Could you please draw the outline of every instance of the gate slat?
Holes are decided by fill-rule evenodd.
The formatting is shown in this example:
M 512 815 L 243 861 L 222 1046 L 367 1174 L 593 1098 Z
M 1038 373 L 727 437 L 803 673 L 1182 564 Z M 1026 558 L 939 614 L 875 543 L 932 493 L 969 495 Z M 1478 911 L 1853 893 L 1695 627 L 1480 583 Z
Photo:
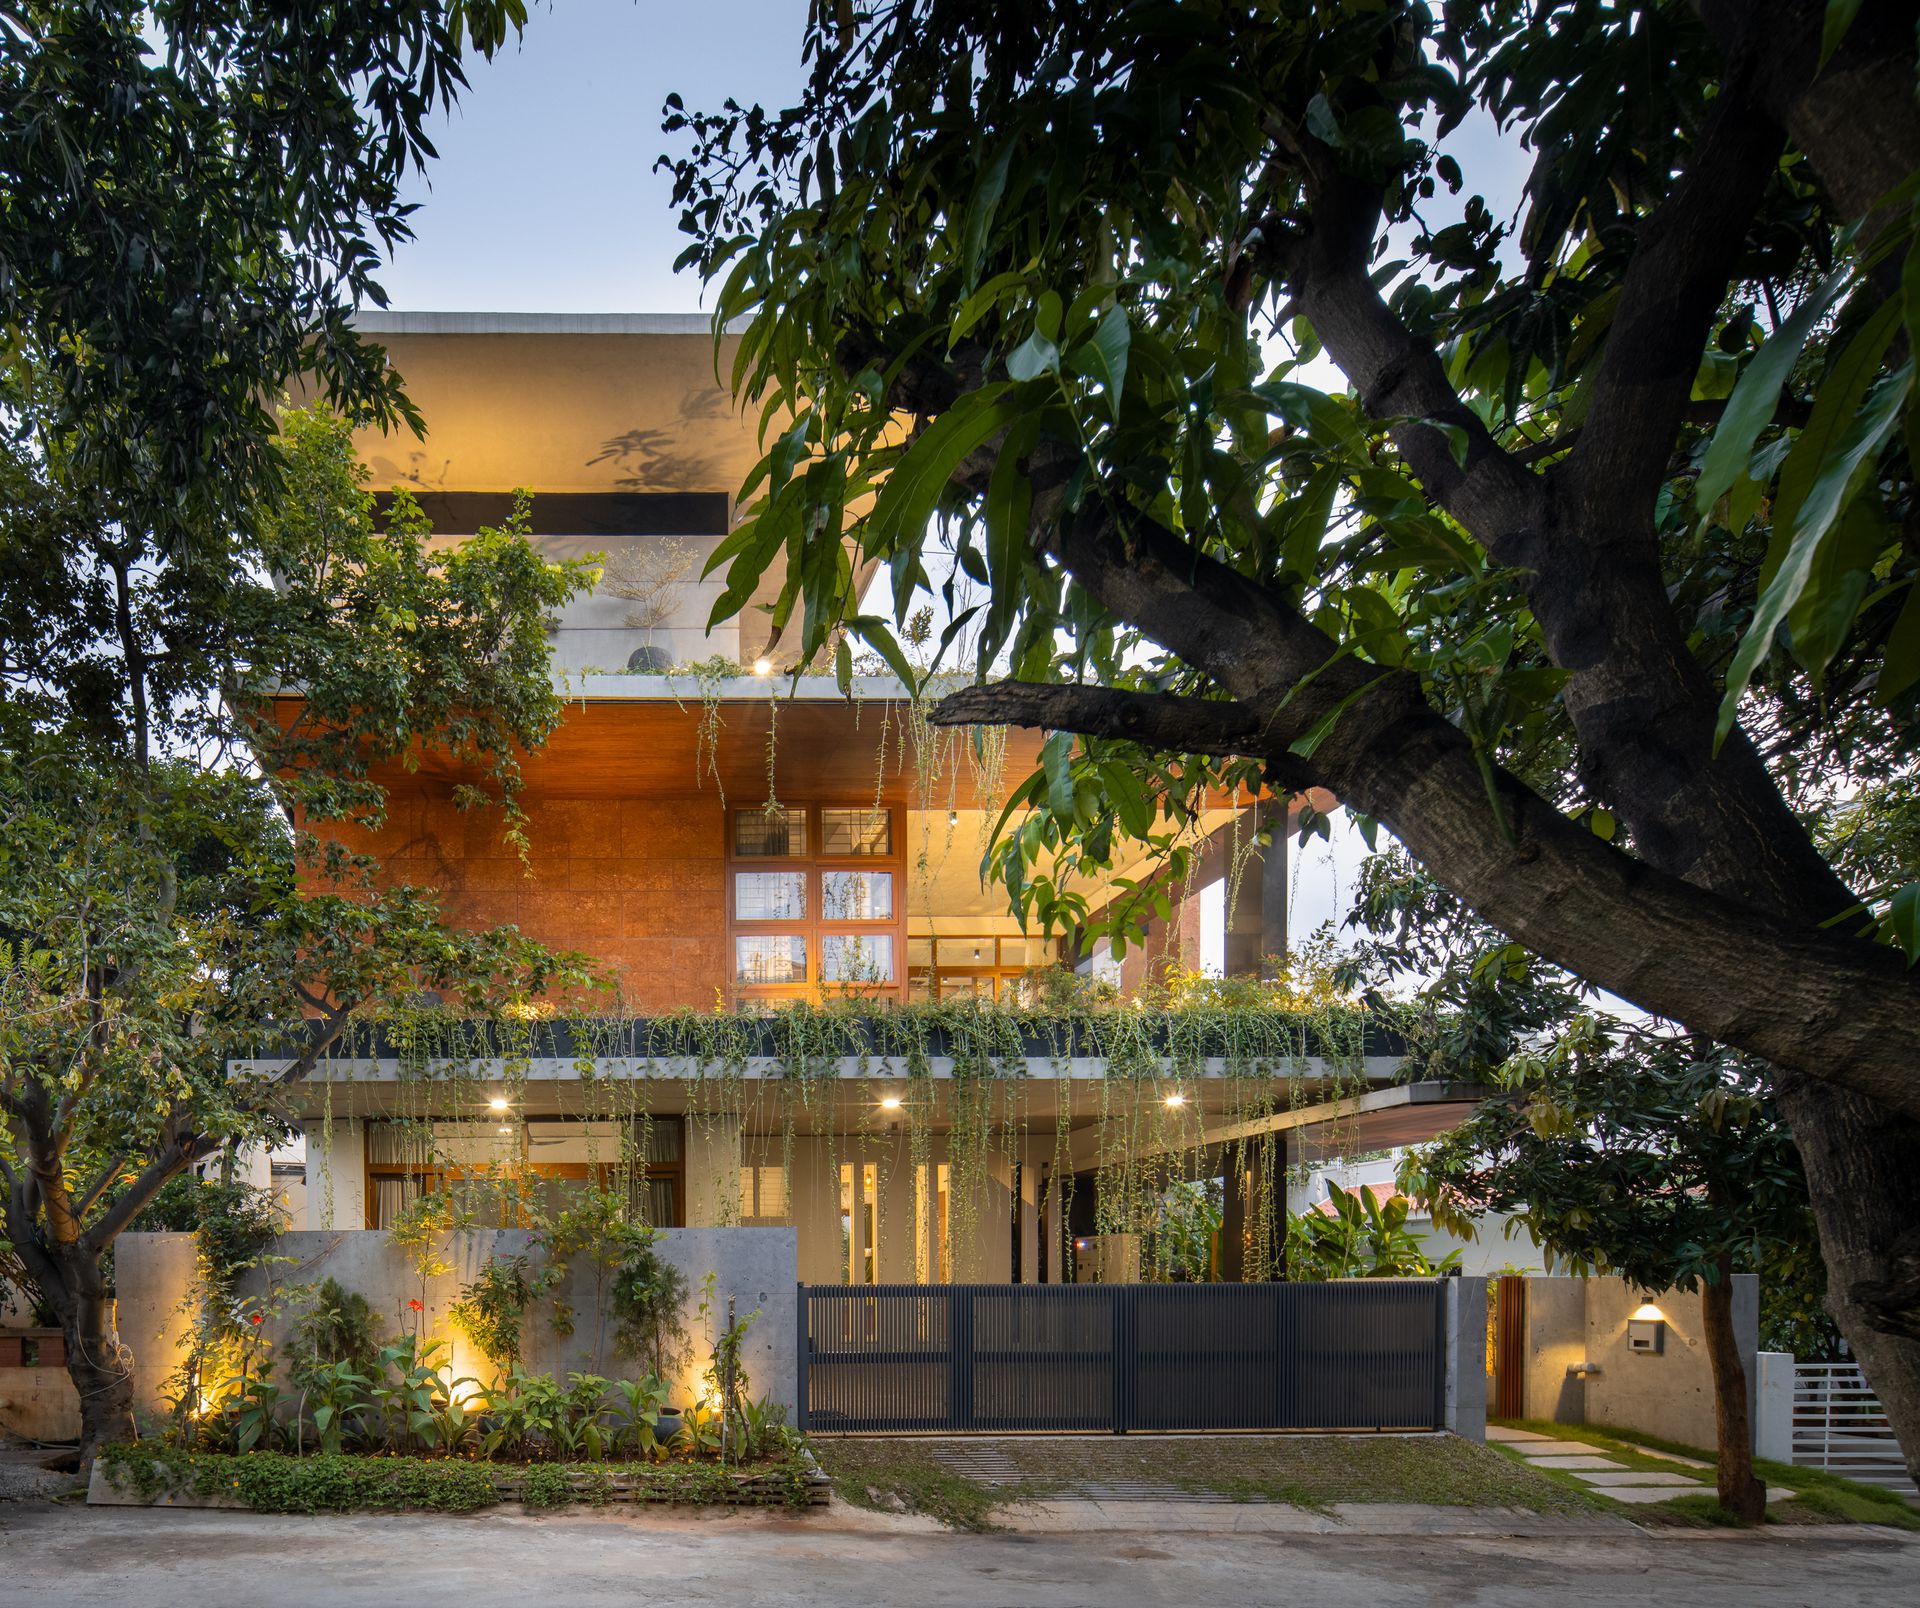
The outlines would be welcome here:
M 1367 1280 L 1320 1284 L 803 1286 L 802 1417 L 811 1433 L 975 1433 L 1246 1429 L 1432 1429 L 1444 1416 L 1445 1287 L 1437 1280 Z

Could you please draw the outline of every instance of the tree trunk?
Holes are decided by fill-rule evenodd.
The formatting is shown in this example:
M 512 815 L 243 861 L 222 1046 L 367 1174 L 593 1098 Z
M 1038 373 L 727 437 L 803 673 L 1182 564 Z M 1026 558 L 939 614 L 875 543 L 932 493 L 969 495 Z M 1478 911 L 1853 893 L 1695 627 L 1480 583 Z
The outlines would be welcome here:
M 1885 1310 L 1872 1299 L 1882 1290 L 1902 1287 L 1890 1274 L 1891 1249 L 1912 1226 L 1910 1205 L 1914 1177 L 1920 1176 L 1920 1125 L 1863 1098 L 1816 1083 L 1801 1074 L 1776 1068 L 1773 1077 L 1776 1099 L 1794 1135 L 1807 1177 L 1828 1275 L 1827 1306 L 1880 1401 L 1912 1475 L 1920 1480 L 1920 1336 L 1895 1330 L 1906 1313 Z
M 1701 1285 L 1705 1340 L 1714 1383 L 1717 1448 L 1718 1497 L 1722 1507 L 1745 1522 L 1757 1523 L 1765 1519 L 1765 1489 L 1753 1472 L 1752 1416 L 1748 1396 L 1748 1382 L 1732 1323 L 1732 1269 L 1730 1257 L 1724 1254 L 1718 1259 L 1717 1278 Z
M 54 1298 L 65 1341 L 67 1371 L 78 1396 L 81 1421 L 79 1472 L 86 1479 L 93 1457 L 105 1445 L 131 1440 L 134 1436 L 132 1357 L 107 1330 L 110 1304 L 104 1296 L 104 1282 L 96 1257 L 89 1268 L 81 1270 L 80 1284 L 87 1287 L 84 1293 Z

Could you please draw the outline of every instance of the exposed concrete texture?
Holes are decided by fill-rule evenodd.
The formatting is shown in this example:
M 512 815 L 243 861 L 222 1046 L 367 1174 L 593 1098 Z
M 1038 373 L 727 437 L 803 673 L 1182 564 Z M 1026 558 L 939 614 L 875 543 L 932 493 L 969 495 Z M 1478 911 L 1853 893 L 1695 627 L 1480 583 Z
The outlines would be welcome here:
M 1666 1291 L 1650 1296 L 1619 1277 L 1535 1278 L 1526 1281 L 1526 1417 L 1629 1429 L 1696 1446 L 1713 1446 L 1716 1435 L 1712 1373 L 1705 1345 L 1699 1292 Z M 1758 1286 L 1754 1275 L 1735 1275 L 1732 1294 L 1733 1324 L 1746 1370 L 1750 1405 L 1755 1401 L 1758 1343 Z M 1666 1327 L 1661 1352 L 1635 1353 L 1628 1348 L 1628 1315 L 1649 1301 L 1661 1311 Z
M 1445 1427 L 1464 1438 L 1484 1442 L 1486 1436 L 1487 1382 L 1485 1359 L 1485 1338 L 1488 1323 L 1486 1279 L 1465 1276 L 1446 1280 L 1447 1299 L 1447 1343 Z
M 1757 1456 L 1784 1463 L 1792 1463 L 1793 1417 L 1795 1386 L 1795 1359 L 1791 1353 L 1761 1352 L 1756 1359 L 1754 1450 Z
M 452 1375 L 490 1379 L 494 1371 L 450 1321 L 450 1306 L 492 1257 L 528 1253 L 534 1237 L 523 1229 L 451 1234 L 434 1250 L 439 1270 L 422 1279 L 413 1256 L 376 1231 L 288 1233 L 276 1243 L 273 1262 L 243 1279 L 240 1293 L 274 1311 L 262 1328 L 275 1345 L 288 1341 L 301 1308 L 297 1289 L 329 1277 L 365 1297 L 384 1318 L 387 1336 L 414 1329 L 450 1340 Z M 699 1378 L 712 1338 L 696 1311 L 705 1275 L 716 1274 L 714 1331 L 724 1322 L 729 1296 L 739 1318 L 757 1312 L 742 1354 L 752 1393 L 795 1407 L 797 1301 L 795 1231 L 790 1228 L 665 1229 L 657 1247 L 662 1257 L 685 1274 L 689 1292 L 683 1313 L 692 1352 L 678 1379 L 681 1406 L 699 1397 Z M 180 1363 L 194 1263 L 192 1236 L 181 1233 L 123 1234 L 116 1253 L 120 1338 L 133 1350 L 136 1408 L 156 1415 L 165 1410 L 163 1385 Z M 570 1336 L 553 1332 L 550 1303 L 541 1301 L 529 1315 L 524 1333 L 527 1366 L 561 1375 L 575 1369 L 620 1377 L 634 1376 L 644 1365 L 615 1351 L 611 1321 L 602 1316 L 607 1275 L 581 1256 L 554 1294 L 576 1314 Z M 413 1299 L 423 1303 L 418 1315 L 407 1306 Z
M 1619 1608 L 1623 1600 L 1684 1603 L 1691 1608 L 1799 1608 L 1810 1601 L 1859 1608 L 1910 1608 L 1920 1544 L 1882 1532 L 1651 1536 L 1618 1525 L 1607 1535 L 1538 1534 L 1521 1514 L 1449 1513 L 1452 1534 L 1429 1523 L 1434 1512 L 1333 1514 L 1327 1534 L 1235 1533 L 1242 1505 L 1218 1504 L 1216 1526 L 1201 1534 L 1160 1528 L 1153 1509 L 1128 1503 L 1124 1529 L 984 1536 L 928 1533 L 925 1521 L 901 1516 L 712 1516 L 573 1512 L 548 1519 L 501 1513 L 307 1518 L 157 1509 L 61 1509 L 38 1504 L 0 1507 L 0 1551 L 8 1600 L 81 1605 L 139 1603 L 144 1608 L 255 1608 L 269 1596 L 314 1608 L 469 1608 L 562 1598 L 569 1606 L 740 1603 L 792 1608 L 911 1602 L 921 1608 L 988 1603 L 1054 1608 L 1091 1604 L 1310 1603 L 1316 1608 L 1400 1608 L 1442 1600 L 1485 1608 Z

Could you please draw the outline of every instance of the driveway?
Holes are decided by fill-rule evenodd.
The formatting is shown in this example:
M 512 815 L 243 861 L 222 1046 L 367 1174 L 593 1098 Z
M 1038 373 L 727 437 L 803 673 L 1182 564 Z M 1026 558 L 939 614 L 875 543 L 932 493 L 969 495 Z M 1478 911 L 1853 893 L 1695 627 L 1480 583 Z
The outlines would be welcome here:
M 139 1603 L 145 1608 L 257 1608 L 262 1604 L 428 1608 L 559 1602 L 574 1604 L 916 1605 L 981 1604 L 1103 1608 L 1224 1602 L 1366 1608 L 1437 1604 L 1521 1608 L 1683 1603 L 1695 1608 L 1912 1607 L 1920 1574 L 1920 1543 L 1889 1532 L 1852 1529 L 1513 1538 L 1404 1535 L 1311 1535 L 1156 1531 L 1149 1507 L 1130 1531 L 967 1535 L 928 1530 L 924 1521 L 831 1511 L 809 1516 L 684 1517 L 659 1513 L 292 1518 L 191 1510 L 105 1509 L 0 1503 L 0 1605 Z

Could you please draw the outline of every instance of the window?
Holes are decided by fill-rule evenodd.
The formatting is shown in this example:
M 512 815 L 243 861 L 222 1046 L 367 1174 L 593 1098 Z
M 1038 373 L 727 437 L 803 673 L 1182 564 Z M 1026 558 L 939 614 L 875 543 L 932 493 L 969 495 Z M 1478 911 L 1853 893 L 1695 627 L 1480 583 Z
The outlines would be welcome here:
M 766 810 L 749 807 L 733 811 L 729 840 L 728 937 L 734 951 L 733 986 L 742 997 L 815 997 L 824 989 L 873 991 L 897 997 L 902 994 L 900 965 L 906 939 L 904 920 L 904 868 L 897 810 L 889 808 L 807 805 Z
M 740 1219 L 745 1224 L 784 1223 L 788 1216 L 785 1167 L 779 1166 L 748 1166 L 741 1167 L 740 1184 Z
M 492 1120 L 370 1121 L 366 1131 L 366 1218 L 369 1229 L 390 1228 L 403 1210 L 432 1190 L 449 1189 L 458 1208 L 484 1225 L 523 1225 L 536 1206 L 552 1215 L 584 1187 L 625 1189 L 633 1218 L 664 1227 L 684 1223 L 684 1120 L 676 1116 L 597 1122 L 571 1118 L 533 1118 L 517 1124 Z
M 761 808 L 735 810 L 734 815 L 733 852 L 736 858 L 804 858 L 807 854 L 807 818 L 804 809 Z
M 749 985 L 786 985 L 805 982 L 807 978 L 806 940 L 801 936 L 741 935 L 735 938 L 735 983 Z
M 826 871 L 821 874 L 821 913 L 823 921 L 885 921 L 893 918 L 893 878 L 890 872 Z
M 801 871 L 780 871 L 776 872 L 736 872 L 734 876 L 735 898 L 735 919 L 739 921 L 801 921 L 806 917 L 806 873 Z
M 821 973 L 823 981 L 839 983 L 863 983 L 890 982 L 894 980 L 892 937 L 876 935 L 828 934 L 822 938 Z
M 821 857 L 826 858 L 868 856 L 888 858 L 892 853 L 891 812 L 887 810 L 830 808 L 820 810 L 821 832 Z

